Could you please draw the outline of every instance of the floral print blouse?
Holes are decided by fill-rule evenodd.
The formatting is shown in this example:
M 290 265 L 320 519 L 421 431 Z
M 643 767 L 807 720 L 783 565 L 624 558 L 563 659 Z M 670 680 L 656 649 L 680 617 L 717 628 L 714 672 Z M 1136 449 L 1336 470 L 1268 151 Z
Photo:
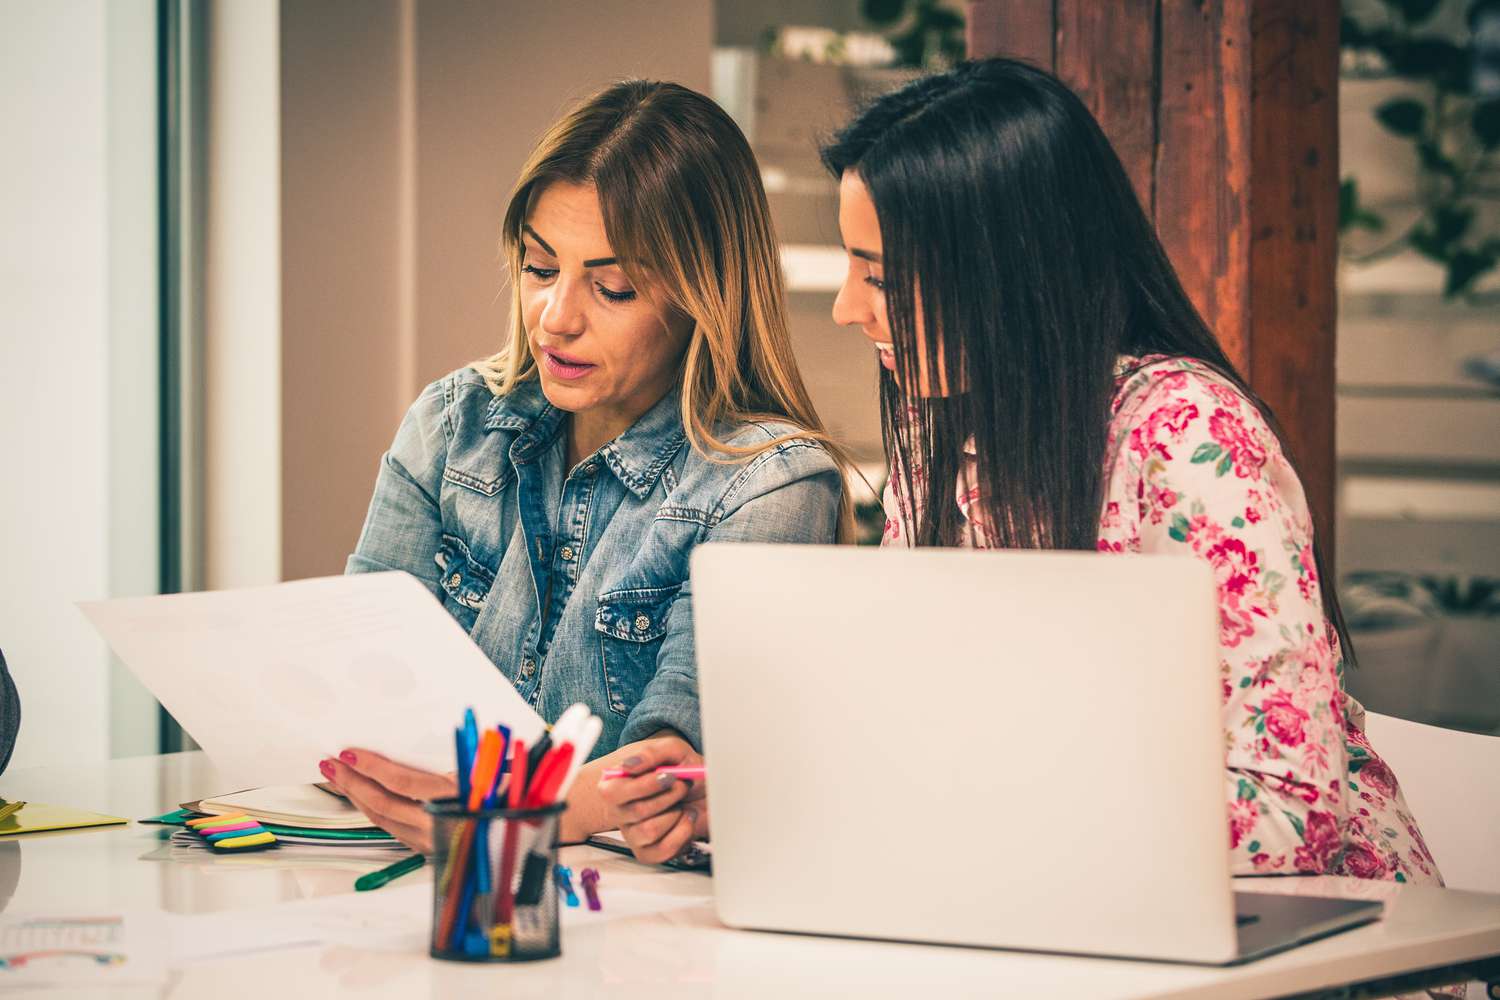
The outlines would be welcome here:
M 1363 709 L 1342 690 L 1342 660 L 1335 631 L 1324 616 L 1312 548 L 1312 524 L 1302 486 L 1261 414 L 1238 389 L 1199 362 L 1187 359 L 1121 357 L 1116 371 L 1098 548 L 1113 553 L 1191 553 L 1211 563 L 1218 582 L 1223 720 L 1226 754 L 1227 841 L 1235 874 L 1327 874 L 1441 884 L 1440 876 L 1392 772 L 1371 747 L 1362 729 Z M 976 499 L 972 444 L 955 493 L 973 548 L 992 547 Z M 885 492 L 886 526 L 882 545 L 910 545 L 905 503 L 894 475 Z

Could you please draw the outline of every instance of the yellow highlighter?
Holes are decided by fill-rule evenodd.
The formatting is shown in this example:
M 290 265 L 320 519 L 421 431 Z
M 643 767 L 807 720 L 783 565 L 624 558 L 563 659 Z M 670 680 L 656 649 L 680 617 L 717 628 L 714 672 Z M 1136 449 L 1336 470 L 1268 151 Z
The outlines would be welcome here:
M 258 832 L 252 833 L 246 836 L 226 839 L 214 842 L 210 845 L 217 851 L 232 851 L 276 843 L 276 837 L 271 833 L 262 829 Z

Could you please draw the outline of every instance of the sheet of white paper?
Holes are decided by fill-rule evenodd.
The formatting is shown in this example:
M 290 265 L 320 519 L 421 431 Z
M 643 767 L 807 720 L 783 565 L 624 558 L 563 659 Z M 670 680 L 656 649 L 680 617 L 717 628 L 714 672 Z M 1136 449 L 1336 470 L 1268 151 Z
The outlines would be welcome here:
M 406 573 L 392 572 L 313 579 L 245 589 L 82 603 L 81 609 L 119 657 L 211 757 L 228 785 L 275 785 L 319 782 L 318 761 L 350 746 L 368 747 L 409 765 L 444 772 L 454 769 L 453 731 L 470 705 L 483 725 L 504 724 L 531 745 L 544 723 L 427 589 Z
M 128 915 L 44 914 L 5 913 L 0 919 L 0 992 L 19 988 L 49 986 L 86 986 L 92 989 L 110 986 L 147 985 L 165 982 L 167 967 L 164 914 L 145 911 Z
M 352 893 L 282 903 L 254 909 L 183 916 L 173 935 L 173 958 L 179 962 L 199 960 L 227 953 L 281 948 L 310 944 L 337 945 L 393 953 L 426 954 L 430 941 L 433 886 L 430 868 L 374 892 Z M 712 902 L 711 883 L 704 879 L 699 890 L 683 893 L 681 884 L 672 892 L 653 892 L 616 887 L 607 879 L 599 886 L 603 907 L 599 912 L 589 910 L 579 890 L 580 906 L 571 909 L 560 902 L 560 921 L 568 934 L 577 928 L 650 915 L 707 908 Z

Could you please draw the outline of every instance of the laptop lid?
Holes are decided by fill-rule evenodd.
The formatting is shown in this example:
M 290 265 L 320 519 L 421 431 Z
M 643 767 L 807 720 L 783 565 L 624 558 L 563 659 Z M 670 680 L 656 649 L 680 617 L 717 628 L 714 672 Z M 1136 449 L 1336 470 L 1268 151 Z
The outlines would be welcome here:
M 713 834 L 716 903 L 721 920 L 738 927 L 945 943 L 1211 962 L 1230 961 L 1237 949 L 1226 841 L 1215 599 L 1210 567 L 1190 557 L 727 544 L 699 546 L 692 560 L 695 629 Z

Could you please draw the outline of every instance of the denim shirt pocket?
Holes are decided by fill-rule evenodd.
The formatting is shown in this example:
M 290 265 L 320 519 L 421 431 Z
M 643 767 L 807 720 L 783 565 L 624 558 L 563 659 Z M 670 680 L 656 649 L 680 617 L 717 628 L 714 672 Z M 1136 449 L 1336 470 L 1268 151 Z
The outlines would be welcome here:
M 467 631 L 472 630 L 494 580 L 494 572 L 477 560 L 463 539 L 451 534 L 444 534 L 434 560 L 441 570 L 440 584 L 446 608 Z
M 595 628 L 600 638 L 602 665 L 609 709 L 620 716 L 627 716 L 640 700 L 647 685 L 655 674 L 658 656 L 667 627 L 667 619 L 672 603 L 680 589 L 680 584 L 667 587 L 627 589 L 600 594 L 596 613 Z

